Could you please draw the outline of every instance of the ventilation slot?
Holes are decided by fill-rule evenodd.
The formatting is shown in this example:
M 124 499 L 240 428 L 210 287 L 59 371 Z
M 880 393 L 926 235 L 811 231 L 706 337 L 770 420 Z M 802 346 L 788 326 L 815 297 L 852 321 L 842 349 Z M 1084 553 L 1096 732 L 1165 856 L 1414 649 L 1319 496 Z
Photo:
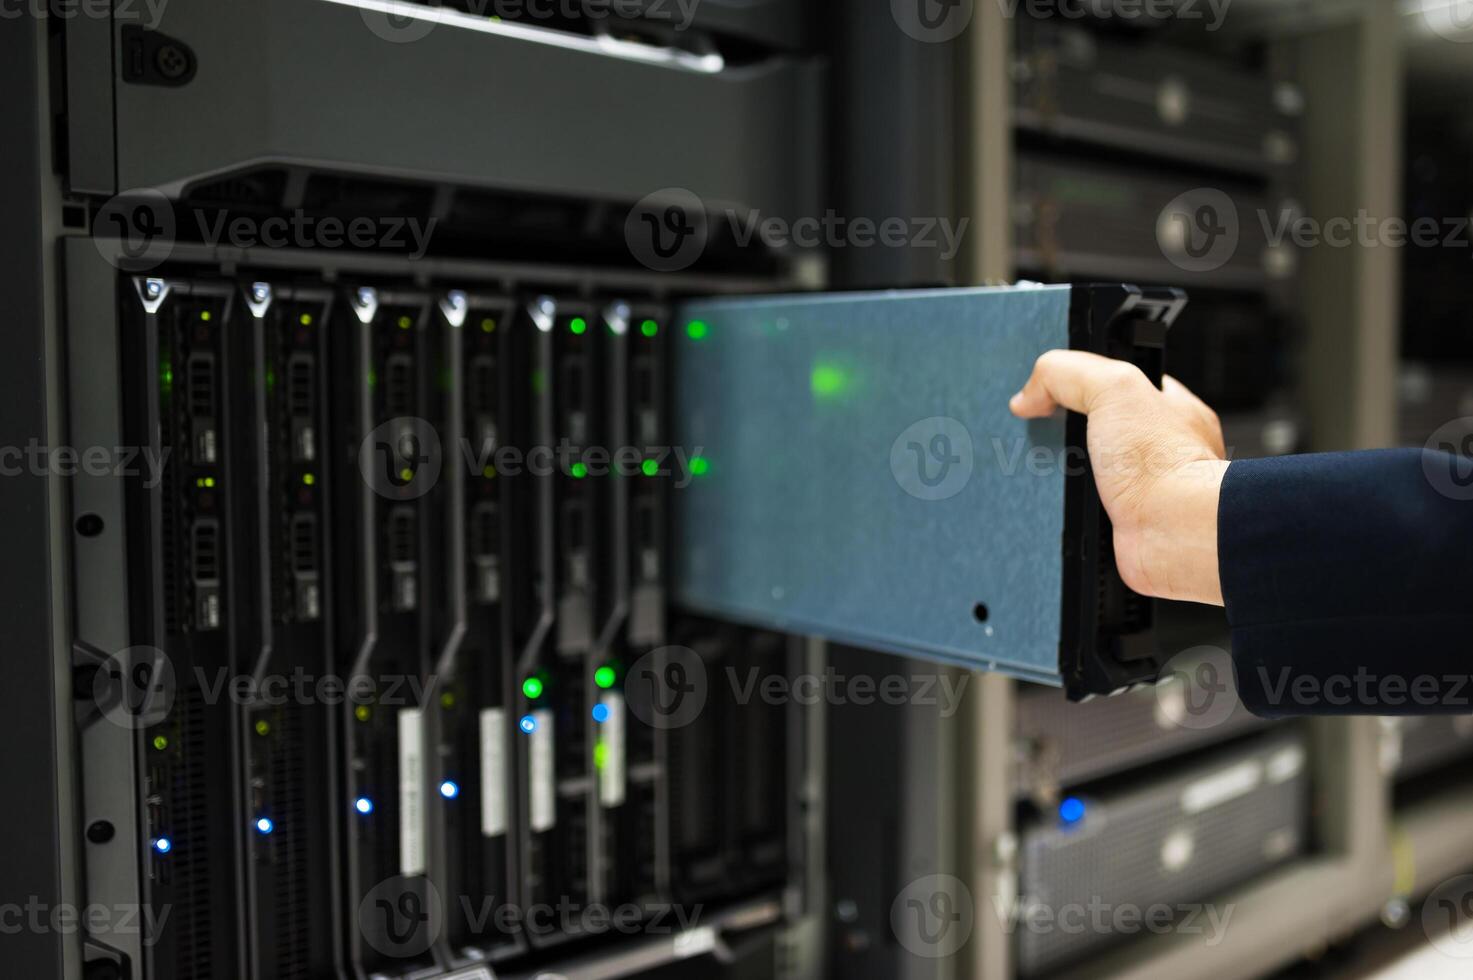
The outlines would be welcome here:
M 301 744 L 302 706 L 291 705 L 285 707 L 278 719 L 281 731 L 277 750 L 272 753 L 271 772 L 276 827 L 272 836 L 274 859 L 278 865 L 273 907 L 276 924 L 277 980 L 308 980 L 310 968 L 309 926 L 314 916 L 309 906 L 308 883 L 313 880 L 309 853 L 302 832 L 309 818 L 305 802 L 306 773 L 302 763 L 302 753 L 287 748 Z
M 191 573 L 195 583 L 212 583 L 218 581 L 220 567 L 219 544 L 219 524 L 213 519 L 200 518 L 195 521 L 192 528 L 192 562 Z
M 495 503 L 484 503 L 477 505 L 473 513 L 471 525 L 471 541 L 474 557 L 494 557 L 498 551 L 497 512 Z
M 317 532 L 315 514 L 298 514 L 293 516 L 290 529 L 290 542 L 292 570 L 298 574 L 315 573 L 318 569 Z
M 173 824 L 160 830 L 169 833 L 176 846 L 167 859 L 159 862 L 172 870 L 174 907 L 169 923 L 177 929 L 177 958 L 175 976 L 181 980 L 212 980 L 215 976 L 215 958 L 212 939 L 214 930 L 212 892 L 214 877 L 212 862 L 218 859 L 210 850 L 211 829 L 208 812 L 205 748 L 210 743 L 207 737 L 200 689 L 191 685 L 185 689 L 182 699 L 183 718 L 179 768 L 174 771 L 172 781 L 162 789 Z
M 314 396 L 313 384 L 314 368 L 311 356 L 295 353 L 289 360 L 287 367 L 287 401 L 290 414 L 297 418 L 306 418 L 312 415 Z
M 388 357 L 385 369 L 385 404 L 388 414 L 392 416 L 408 415 L 412 413 L 414 400 L 413 363 L 409 355 L 397 354 Z
M 480 355 L 471 359 L 467 372 L 468 408 L 473 413 L 492 415 L 495 410 L 496 382 L 496 360 L 488 355 Z
M 186 363 L 186 372 L 190 415 L 196 419 L 213 419 L 215 415 L 216 397 L 214 355 L 207 353 L 194 353 L 189 356 Z
M 387 536 L 389 561 L 394 564 L 413 563 L 415 559 L 416 516 L 412 508 L 405 506 L 398 506 L 392 511 L 388 519 Z

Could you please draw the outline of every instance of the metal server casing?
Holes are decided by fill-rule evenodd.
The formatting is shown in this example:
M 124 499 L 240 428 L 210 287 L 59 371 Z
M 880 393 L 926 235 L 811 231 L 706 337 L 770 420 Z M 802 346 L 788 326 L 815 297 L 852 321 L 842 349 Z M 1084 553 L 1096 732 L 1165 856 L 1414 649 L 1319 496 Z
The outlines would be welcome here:
M 1152 637 L 1152 604 L 1123 585 L 1114 563 L 1111 532 L 1089 471 L 1083 416 L 1019 420 L 1006 407 L 1041 352 L 1056 348 L 1082 349 L 1131 360 L 1159 384 L 1166 331 L 1187 301 L 1177 290 L 1144 291 L 1125 285 L 1033 286 L 690 301 L 678 313 L 687 333 L 674 348 L 676 445 L 704 461 L 676 502 L 676 595 L 688 608 L 784 631 L 807 632 L 864 647 L 916 655 L 1064 686 L 1074 698 L 1156 680 L 1161 660 Z
M 1387 760 L 1398 781 L 1408 780 L 1455 762 L 1467 763 L 1473 755 L 1473 716 L 1468 715 L 1385 717 L 1381 721 L 1387 747 Z
M 1297 159 L 1302 96 L 1295 86 L 1276 82 L 1260 73 L 1243 71 L 1188 52 L 1151 43 L 1135 44 L 1099 36 L 1079 27 L 1064 27 L 1024 18 L 1019 21 L 1018 56 L 1013 63 L 1014 122 L 1021 130 L 1114 146 L 1135 152 L 1147 147 L 1153 154 L 1211 167 L 1265 174 L 1291 165 Z
M 1091 908 L 1134 908 L 1138 924 L 1152 906 L 1210 903 L 1228 889 L 1304 851 L 1309 789 L 1304 741 L 1299 733 L 1286 730 L 1212 755 L 1181 770 L 1135 787 L 1084 799 L 1084 816 L 1072 825 L 1040 821 L 1022 834 L 1019 892 L 1020 921 L 1016 924 L 1018 973 L 1034 977 L 1121 941 L 1126 937 L 1091 927 Z M 1076 927 L 1081 914 L 1086 928 Z
M 1016 708 L 1016 748 L 1015 785 L 1019 795 L 1028 795 L 1042 803 L 1055 802 L 1061 790 L 1117 772 L 1203 748 L 1266 726 L 1239 702 L 1232 683 L 1232 668 L 1227 654 L 1220 649 L 1207 651 L 1201 657 L 1174 659 L 1158 685 L 1138 687 L 1115 697 L 1071 704 L 1055 690 L 1033 686 L 1020 688 Z

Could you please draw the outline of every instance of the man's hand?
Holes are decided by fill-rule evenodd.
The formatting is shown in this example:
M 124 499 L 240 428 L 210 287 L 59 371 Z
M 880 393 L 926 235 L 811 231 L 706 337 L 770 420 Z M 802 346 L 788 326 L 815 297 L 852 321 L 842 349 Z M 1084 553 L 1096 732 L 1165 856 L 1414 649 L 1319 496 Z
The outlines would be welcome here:
M 1218 566 L 1217 511 L 1220 486 L 1228 465 L 1220 423 L 1215 413 L 1178 381 L 1167 376 L 1163 390 L 1156 389 L 1139 369 L 1129 363 L 1081 351 L 1053 350 L 1040 356 L 1026 385 L 1009 403 L 1014 414 L 1024 418 L 1048 417 L 1060 406 L 1088 416 L 1087 439 L 1089 456 L 1101 499 L 1113 525 L 1116 561 L 1126 585 L 1144 595 L 1222 605 Z

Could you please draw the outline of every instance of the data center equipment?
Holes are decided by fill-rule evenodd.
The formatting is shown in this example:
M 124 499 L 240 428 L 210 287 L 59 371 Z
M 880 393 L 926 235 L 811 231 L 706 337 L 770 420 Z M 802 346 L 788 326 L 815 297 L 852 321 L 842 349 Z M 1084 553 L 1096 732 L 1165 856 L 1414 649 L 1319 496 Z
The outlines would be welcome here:
M 1015 934 L 1018 971 L 1023 976 L 1039 976 L 1147 932 L 1147 922 L 1182 924 L 1187 915 L 1204 933 L 1214 928 L 1210 919 L 1225 912 L 1218 902 L 1227 889 L 1299 855 L 1308 844 L 1309 784 L 1305 741 L 1299 733 L 1285 729 L 1171 769 L 1151 770 L 1134 781 L 1103 784 L 1097 793 L 1083 787 L 1021 830 Z
M 1134 153 L 1144 150 L 1157 157 L 1213 169 L 1272 174 L 1293 166 L 1298 157 L 1303 97 L 1294 85 L 1162 43 L 1152 36 L 1133 38 L 1102 34 L 1081 26 L 1024 17 L 1018 21 L 1017 50 L 1012 67 L 1014 124 L 1021 130 L 1055 139 L 1076 140 Z
M 1383 734 L 1383 765 L 1394 773 L 1398 782 L 1412 780 L 1456 763 L 1466 764 L 1473 755 L 1473 716 L 1387 717 L 1381 719 Z
M 1297 216 L 1292 203 L 1279 200 L 1250 183 L 1220 181 L 1205 187 L 1201 177 L 1112 162 L 1081 161 L 1043 150 L 1019 152 L 1014 220 L 1019 267 L 1042 272 L 1047 279 L 1075 279 L 1092 276 L 1162 283 L 1178 281 L 1197 287 L 1257 292 L 1279 289 L 1295 269 L 1295 258 L 1288 232 Z
M 1158 762 L 1261 729 L 1266 723 L 1252 715 L 1238 700 L 1233 688 L 1231 660 L 1223 647 L 1191 646 L 1169 661 L 1158 684 L 1136 688 L 1117 696 L 1074 705 L 1049 688 L 1030 687 L 1020 690 L 1016 703 L 1015 784 L 1019 794 L 1045 805 L 1056 804 L 1069 787 Z
M 1109 525 L 1089 474 L 1082 415 L 1024 423 L 1006 407 L 1043 351 L 1066 346 L 1131 360 L 1159 384 L 1167 332 L 1187 300 L 1180 291 L 1116 286 L 1026 286 L 691 301 L 679 311 L 693 342 L 679 345 L 675 393 L 680 441 L 701 447 L 717 477 L 695 483 L 677 499 L 677 597 L 690 607 L 766 626 L 1063 685 L 1075 699 L 1155 680 L 1161 665 L 1152 636 L 1152 602 L 1125 587 L 1113 562 Z M 764 378 L 764 397 L 754 400 L 751 379 Z M 938 535 L 950 542 L 943 556 L 935 552 Z
M 0 717 L 33 733 L 46 772 L 23 774 L 45 805 L 5 815 L 6 836 L 36 842 L 6 881 L 50 901 L 147 910 L 157 930 L 28 935 L 6 950 L 10 968 L 28 976 L 123 980 L 531 975 L 543 971 L 811 974 L 818 964 L 822 707 L 732 697 L 727 670 L 767 680 L 821 672 L 822 650 L 805 640 L 691 616 L 671 603 L 670 493 L 680 471 L 670 450 L 676 299 L 795 287 L 795 259 L 735 241 L 724 215 L 812 213 L 822 177 L 822 71 L 802 5 L 707 4 L 677 37 L 657 16 L 623 24 L 502 20 L 432 5 L 386 16 L 381 4 L 323 1 L 232 9 L 189 0 L 145 29 L 92 18 L 25 20 L 3 34 L 11 129 L 35 157 L 8 161 L 17 218 L 0 237 L 15 269 L 15 306 L 46 358 L 28 362 L 5 441 L 137 449 L 126 476 L 93 470 L 6 488 L 46 532 L 29 567 L 51 567 L 23 598 L 43 628 L 47 667 Z M 633 244 L 642 197 L 683 187 L 711 208 L 700 255 L 679 266 Z M 649 691 L 677 668 L 710 679 L 703 709 L 672 724 Z M 357 220 L 374 224 L 370 240 L 332 234 Z M 519 92 L 514 111 L 486 94 Z

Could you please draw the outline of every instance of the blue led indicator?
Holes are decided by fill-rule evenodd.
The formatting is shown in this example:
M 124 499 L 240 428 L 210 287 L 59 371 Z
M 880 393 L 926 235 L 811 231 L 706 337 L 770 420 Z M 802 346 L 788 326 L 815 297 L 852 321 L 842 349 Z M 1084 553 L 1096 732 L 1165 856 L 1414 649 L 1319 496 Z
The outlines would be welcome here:
M 168 854 L 172 849 L 172 841 L 166 837 L 161 837 L 154 840 L 153 847 L 158 854 Z
M 597 703 L 592 710 L 592 717 L 596 722 L 602 723 L 608 720 L 610 713 L 608 706 L 603 703 Z
M 1067 825 L 1075 825 L 1084 818 L 1086 811 L 1086 805 L 1079 799 L 1072 796 L 1063 800 L 1059 806 L 1059 815 L 1061 822 Z
M 367 815 L 373 812 L 374 806 L 373 802 L 368 797 L 360 797 L 356 799 L 354 806 L 359 814 Z
M 520 730 L 526 734 L 530 734 L 536 731 L 537 725 L 537 721 L 533 715 L 528 714 L 521 717 L 519 724 Z
M 256 830 L 262 835 L 269 835 L 274 829 L 274 822 L 269 818 L 264 816 L 257 819 L 255 823 Z
M 455 799 L 458 795 L 460 791 L 457 783 L 451 780 L 446 780 L 441 783 L 439 788 L 442 796 L 447 799 Z

